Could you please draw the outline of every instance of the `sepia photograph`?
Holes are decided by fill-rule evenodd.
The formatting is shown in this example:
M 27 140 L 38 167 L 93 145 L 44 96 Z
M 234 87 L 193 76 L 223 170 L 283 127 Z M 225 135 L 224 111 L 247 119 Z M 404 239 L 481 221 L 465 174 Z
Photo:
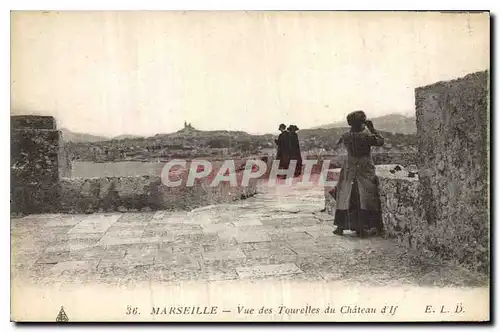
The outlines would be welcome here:
M 490 164 L 490 77 L 490 12 L 373 11 L 16 11 L 10 12 L 10 258 L 11 322 L 490 322 L 490 314 Z

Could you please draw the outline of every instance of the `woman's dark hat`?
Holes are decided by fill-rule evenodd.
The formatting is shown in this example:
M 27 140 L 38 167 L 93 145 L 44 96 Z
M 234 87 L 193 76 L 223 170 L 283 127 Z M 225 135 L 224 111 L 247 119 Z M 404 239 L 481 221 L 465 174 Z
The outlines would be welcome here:
M 351 125 L 363 123 L 366 119 L 366 113 L 365 115 L 364 111 L 356 111 L 351 113 L 350 112 L 347 116 L 347 119 L 348 125 L 353 126 Z
M 300 129 L 295 125 L 290 125 L 288 128 L 289 131 L 297 131 Z

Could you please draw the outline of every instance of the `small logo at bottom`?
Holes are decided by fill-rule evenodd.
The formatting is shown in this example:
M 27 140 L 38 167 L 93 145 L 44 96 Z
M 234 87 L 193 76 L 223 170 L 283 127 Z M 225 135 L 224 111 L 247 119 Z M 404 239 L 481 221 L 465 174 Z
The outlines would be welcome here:
M 61 308 L 56 319 L 56 322 L 67 322 L 69 321 L 68 317 L 65 312 L 63 307 L 61 305 Z

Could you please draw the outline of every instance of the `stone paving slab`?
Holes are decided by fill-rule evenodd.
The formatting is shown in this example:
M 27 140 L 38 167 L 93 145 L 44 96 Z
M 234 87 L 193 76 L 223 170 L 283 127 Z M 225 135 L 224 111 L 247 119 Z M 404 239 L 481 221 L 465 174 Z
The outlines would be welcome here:
M 136 222 L 132 221 L 128 222 L 121 222 L 121 218 L 111 226 L 108 230 L 125 229 L 140 229 L 144 230 L 144 229 L 152 224 L 145 222 Z
M 182 224 L 186 223 L 186 220 L 188 220 L 188 213 L 186 212 L 177 212 L 161 211 L 157 211 L 149 221 L 152 224 Z
M 244 252 L 247 258 L 256 260 L 269 258 L 270 259 L 274 259 L 278 261 L 285 262 L 295 262 L 297 258 L 296 253 L 290 249 L 286 248 L 282 249 L 276 250 L 271 249 L 263 250 L 249 250 Z
M 290 248 L 290 244 L 285 241 L 271 241 L 267 242 L 251 243 L 252 248 L 256 250 L 260 250 L 279 249 L 283 249 Z
M 305 231 L 308 235 L 316 239 L 327 237 L 334 237 L 333 231 L 330 229 L 312 229 L 314 230 L 309 229 Z
M 232 222 L 233 225 L 237 227 L 246 226 L 259 226 L 263 225 L 261 221 L 256 219 L 243 219 L 245 220 L 240 220 Z
M 232 233 L 230 229 L 234 229 L 234 224 L 230 223 L 223 223 L 219 224 L 203 225 L 202 228 L 203 232 L 208 234 L 210 233 L 215 234 L 220 233 L 227 234 Z
M 116 246 L 114 247 L 109 248 L 99 247 L 94 247 L 89 250 L 86 250 L 83 256 L 83 258 L 88 260 L 93 259 L 100 259 L 103 257 L 111 259 L 120 259 L 124 257 L 127 252 L 127 249 L 123 247 Z
M 58 263 L 53 266 L 51 270 L 53 272 L 75 271 L 85 271 L 96 268 L 99 261 L 95 260 L 90 260 L 88 261 L 67 261 Z
M 153 265 L 154 261 L 154 256 L 133 257 L 129 256 L 125 256 L 124 258 L 116 258 L 112 259 L 112 258 L 101 259 L 98 266 L 101 269 L 111 267 L 125 267 L 123 268 L 133 267 Z
M 103 237 L 103 233 L 68 233 L 58 237 L 57 239 L 62 241 L 67 240 L 84 240 L 82 241 L 89 240 L 95 240 L 96 242 L 102 238 Z
M 96 244 L 102 246 L 109 246 L 131 244 L 151 244 L 167 242 L 173 241 L 174 237 L 170 235 L 164 236 L 156 236 L 134 237 L 125 237 L 115 236 L 112 234 L 105 234 L 101 240 Z
M 96 240 L 92 239 L 88 240 L 89 239 L 70 239 L 72 240 L 62 241 L 63 242 L 53 244 L 49 246 L 45 249 L 45 253 L 63 252 L 68 251 L 78 251 L 86 249 L 92 247 Z
M 238 275 L 236 271 L 224 272 L 215 271 L 213 272 L 206 272 L 203 274 L 205 278 L 209 280 L 210 281 L 216 281 L 231 280 L 238 279 Z
M 184 224 L 157 224 L 146 227 L 144 231 L 144 236 L 150 237 L 161 236 L 168 236 L 175 237 L 183 235 L 187 235 L 202 234 L 203 232 L 202 228 L 198 225 Z
M 91 215 L 87 217 L 68 232 L 72 234 L 89 233 L 103 233 L 115 222 L 123 215 L 120 214 L 104 215 L 94 214 L 96 215 Z
M 249 233 L 243 232 L 235 235 L 234 237 L 238 244 L 239 243 L 247 243 L 266 242 L 271 241 L 271 237 L 267 234 L 263 233 Z
M 303 271 L 299 269 L 296 265 L 291 263 L 285 264 L 262 265 L 250 267 L 240 267 L 236 269 L 237 272 L 240 278 L 244 279 L 247 278 L 256 278 L 264 276 L 272 276 L 288 274 L 302 273 Z
M 124 214 L 119 218 L 118 223 L 131 223 L 146 224 L 156 215 L 153 213 L 149 213 L 143 212 L 145 213 L 128 213 Z
M 196 270 L 200 269 L 200 264 L 201 256 L 195 257 L 185 254 L 178 253 L 171 256 L 157 256 L 155 260 L 155 264 L 159 267 L 163 267 L 164 269 L 181 270 Z
M 245 259 L 246 257 L 242 250 L 238 248 L 239 249 L 218 251 L 204 252 L 203 255 L 203 259 L 206 260 L 232 260 Z
M 38 264 L 57 264 L 58 262 L 79 261 L 84 259 L 84 253 L 80 251 L 61 251 L 57 252 L 53 252 L 45 253 L 38 258 L 35 263 Z
M 57 218 L 52 218 L 48 219 L 48 222 L 44 224 L 46 227 L 65 226 L 74 226 L 81 222 L 82 220 L 86 218 L 86 216 L 84 215 L 77 215 L 75 216 L 64 216 Z
M 249 249 L 253 249 L 253 245 L 249 243 L 239 244 L 233 239 L 229 240 L 223 241 L 222 240 L 215 242 L 217 243 L 211 244 L 206 244 L 202 245 L 202 252 L 208 252 L 219 251 L 236 249 L 245 250 Z
M 129 238 L 139 238 L 143 237 L 144 234 L 145 236 L 145 232 L 144 228 L 133 228 L 117 227 L 111 226 L 106 233 L 107 238 L 108 237 Z

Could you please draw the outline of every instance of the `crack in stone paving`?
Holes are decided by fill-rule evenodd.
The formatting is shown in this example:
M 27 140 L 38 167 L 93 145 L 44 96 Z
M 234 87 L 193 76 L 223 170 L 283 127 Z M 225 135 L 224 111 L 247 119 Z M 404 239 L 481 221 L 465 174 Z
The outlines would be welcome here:
M 12 243 L 12 278 L 41 284 L 62 283 L 99 283 L 122 285 L 143 281 L 173 283 L 191 280 L 219 281 L 240 279 L 295 280 L 316 282 L 339 281 L 369 285 L 483 286 L 488 284 L 489 277 L 440 260 L 425 253 L 404 248 L 394 241 L 378 237 L 360 239 L 348 232 L 342 237 L 333 234 L 333 216 L 321 211 L 324 206 L 323 187 L 296 188 L 292 186 L 282 190 L 261 186 L 262 194 L 231 204 L 216 205 L 183 212 L 160 211 L 152 213 L 102 213 L 87 215 L 33 215 L 12 219 L 11 233 Z M 291 210 L 282 209 L 285 203 Z
M 298 210 L 298 211 L 279 210 L 274 210 L 271 212 L 280 213 L 296 214 L 297 214 L 303 211 Z

